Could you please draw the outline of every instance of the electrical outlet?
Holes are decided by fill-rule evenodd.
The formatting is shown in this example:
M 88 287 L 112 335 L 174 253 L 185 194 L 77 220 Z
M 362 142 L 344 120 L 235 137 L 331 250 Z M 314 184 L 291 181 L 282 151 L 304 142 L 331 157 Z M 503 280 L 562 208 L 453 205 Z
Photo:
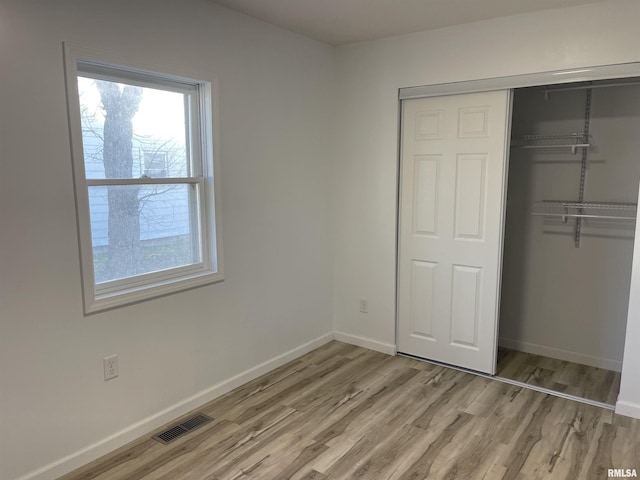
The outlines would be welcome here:
M 368 300 L 364 298 L 361 298 L 360 301 L 360 312 L 364 313 L 368 313 Z
M 116 354 L 103 358 L 104 376 L 105 381 L 115 378 L 119 376 L 118 357 Z

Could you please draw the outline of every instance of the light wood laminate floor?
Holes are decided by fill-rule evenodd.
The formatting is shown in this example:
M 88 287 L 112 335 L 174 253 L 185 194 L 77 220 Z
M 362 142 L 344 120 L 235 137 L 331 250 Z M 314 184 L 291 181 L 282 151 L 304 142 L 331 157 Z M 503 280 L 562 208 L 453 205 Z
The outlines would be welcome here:
M 621 374 L 617 372 L 556 359 L 507 349 L 500 347 L 498 353 L 497 376 L 510 379 L 591 400 L 614 405 L 619 393 Z
M 337 342 L 332 342 L 237 389 L 197 410 L 214 417 L 212 422 L 166 446 L 145 437 L 62 478 L 66 480 L 94 479 L 107 480 L 131 480 L 364 479 L 461 479 L 466 480 L 607 479 L 607 468 L 640 468 L 640 421 L 615 415 L 610 411 L 404 357 L 394 357 Z

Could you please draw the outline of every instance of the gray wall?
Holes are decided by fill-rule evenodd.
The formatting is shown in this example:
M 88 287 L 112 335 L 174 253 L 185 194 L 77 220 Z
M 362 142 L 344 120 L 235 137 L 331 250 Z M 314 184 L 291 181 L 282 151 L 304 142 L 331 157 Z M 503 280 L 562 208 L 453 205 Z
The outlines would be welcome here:
M 575 219 L 563 224 L 559 219 L 531 216 L 531 204 L 538 200 L 574 200 L 578 198 L 581 155 L 562 152 L 511 148 L 500 326 L 501 344 L 530 352 L 620 370 L 623 352 L 633 251 L 634 222 L 625 221 L 583 220 L 581 248 L 574 248 Z M 640 141 L 640 86 L 593 89 L 591 144 L 587 171 L 585 201 L 603 201 L 636 202 L 640 175 L 639 147 Z M 519 90 L 514 94 L 513 136 L 530 133 L 545 134 L 581 132 L 584 124 L 585 90 L 552 94 L 547 102 L 540 90 Z

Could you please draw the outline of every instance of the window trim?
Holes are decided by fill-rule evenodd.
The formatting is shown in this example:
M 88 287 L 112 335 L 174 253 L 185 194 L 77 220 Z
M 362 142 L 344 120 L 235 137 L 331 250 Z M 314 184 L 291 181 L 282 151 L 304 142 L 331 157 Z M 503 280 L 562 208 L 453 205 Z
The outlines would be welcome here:
M 175 67 L 153 65 L 64 43 L 64 62 L 74 185 L 84 311 L 86 315 L 162 296 L 224 280 L 222 247 L 220 158 L 217 105 L 217 79 L 208 72 L 196 72 Z M 100 77 L 115 73 L 123 80 L 127 79 L 136 83 L 171 90 L 176 84 L 195 89 L 197 98 L 191 105 L 199 110 L 199 125 L 193 124 L 194 112 L 190 116 L 194 171 L 187 177 L 127 179 L 87 179 L 85 172 L 81 120 L 77 80 L 79 71 L 82 76 Z M 88 191 L 90 186 L 113 184 L 121 185 L 134 184 L 191 184 L 197 187 L 197 205 L 201 212 L 198 219 L 202 256 L 200 263 L 188 265 L 99 284 L 95 284 L 92 241 Z

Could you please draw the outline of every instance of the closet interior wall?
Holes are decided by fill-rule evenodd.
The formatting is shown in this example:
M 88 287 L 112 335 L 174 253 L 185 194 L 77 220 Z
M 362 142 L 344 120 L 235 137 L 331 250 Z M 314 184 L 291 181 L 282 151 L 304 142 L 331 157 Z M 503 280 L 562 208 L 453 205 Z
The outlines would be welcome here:
M 531 215 L 532 203 L 542 200 L 577 200 L 579 195 L 581 150 L 572 155 L 571 149 L 525 149 L 513 147 L 510 153 L 499 341 L 503 347 L 613 370 L 620 371 L 624 344 L 633 250 L 634 221 L 583 219 L 580 247 L 576 248 L 574 241 L 576 218 L 569 218 L 566 224 L 558 217 L 540 217 Z M 636 202 L 640 177 L 640 85 L 592 89 L 590 139 L 584 201 Z M 583 132 L 586 90 L 555 92 L 546 101 L 543 89 L 516 89 L 513 104 L 512 137 L 532 134 L 550 135 Z

